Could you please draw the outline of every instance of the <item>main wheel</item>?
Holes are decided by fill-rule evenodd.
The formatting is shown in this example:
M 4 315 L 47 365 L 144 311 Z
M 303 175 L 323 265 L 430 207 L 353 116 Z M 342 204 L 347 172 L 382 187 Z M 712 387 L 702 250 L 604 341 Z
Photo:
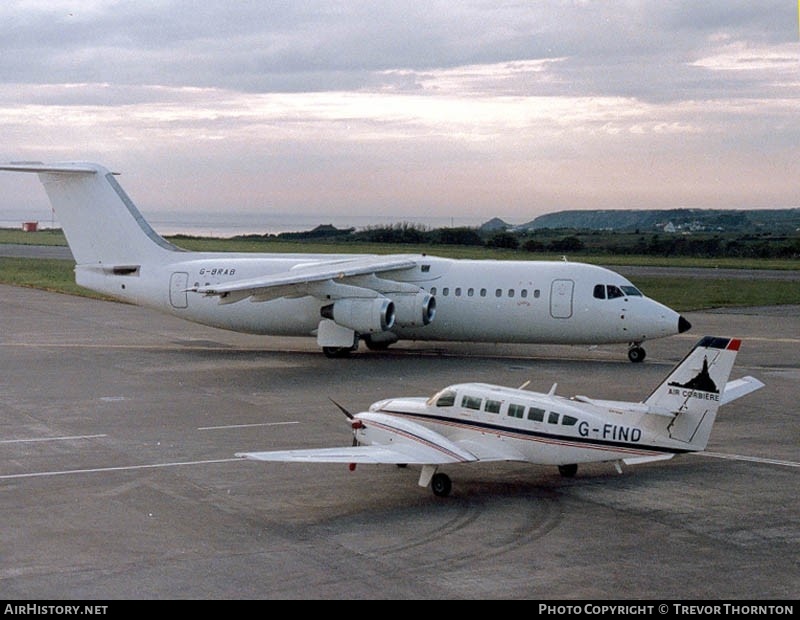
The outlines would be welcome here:
M 634 346 L 629 349 L 628 354 L 629 360 L 634 363 L 639 363 L 643 361 L 646 356 L 646 352 L 642 347 L 638 346 Z
M 570 478 L 574 477 L 577 472 L 578 466 L 577 464 L 569 464 L 565 465 L 559 465 L 558 470 L 561 476 L 566 478 Z
M 351 347 L 323 347 L 323 352 L 326 357 L 331 358 L 344 358 L 349 356 L 354 349 Z
M 431 487 L 434 494 L 439 497 L 444 497 L 448 496 L 452 488 L 452 484 L 450 479 L 445 473 L 436 473 L 432 478 L 431 483 Z

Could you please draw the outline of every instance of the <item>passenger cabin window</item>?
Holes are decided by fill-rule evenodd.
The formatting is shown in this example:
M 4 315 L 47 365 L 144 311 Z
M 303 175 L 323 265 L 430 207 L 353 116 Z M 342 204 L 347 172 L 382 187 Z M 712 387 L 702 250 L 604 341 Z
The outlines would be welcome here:
M 430 290 L 430 294 L 435 296 L 437 293 L 437 287 L 431 287 Z
M 474 290 L 473 288 L 469 288 L 467 292 L 467 296 L 469 297 L 473 297 L 474 295 Z
M 523 418 L 525 409 L 525 407 L 521 405 L 512 403 L 509 405 L 507 415 L 511 417 L 519 418 Z
M 528 290 L 526 289 L 522 289 L 521 292 L 521 297 L 523 298 L 527 298 L 528 294 Z
M 539 289 L 535 289 L 534 292 L 534 298 L 539 298 L 541 293 Z
M 578 419 L 574 417 L 566 414 L 562 416 L 561 424 L 567 426 L 573 426 L 577 423 Z
M 549 415 L 548 419 L 548 423 L 553 424 L 558 424 L 559 416 L 559 414 L 555 412 L 550 412 Z
M 483 288 L 480 291 L 480 296 L 482 297 L 486 297 L 487 293 L 487 289 Z
M 462 289 L 459 287 L 458 286 L 455 290 L 455 296 L 461 296 Z
M 528 411 L 528 419 L 538 422 L 542 422 L 544 419 L 545 410 L 540 408 L 534 407 L 530 407 Z
M 490 413 L 499 413 L 502 405 L 501 401 L 487 399 L 485 404 L 484 411 Z
M 449 289 L 450 288 L 446 287 L 442 289 L 442 295 L 444 296 L 448 296 L 449 294 Z
M 514 289 L 509 289 L 508 292 L 508 296 L 509 298 L 513 298 L 515 294 L 515 293 Z
M 463 395 L 461 402 L 461 406 L 468 409 L 480 410 L 481 407 L 482 399 L 480 398 L 467 395 Z
M 454 405 L 455 401 L 456 393 L 452 391 L 448 390 L 440 393 L 435 399 L 435 405 L 438 407 L 450 407 Z
M 502 296 L 502 289 L 497 288 L 495 294 L 497 298 L 498 296 L 498 298 Z

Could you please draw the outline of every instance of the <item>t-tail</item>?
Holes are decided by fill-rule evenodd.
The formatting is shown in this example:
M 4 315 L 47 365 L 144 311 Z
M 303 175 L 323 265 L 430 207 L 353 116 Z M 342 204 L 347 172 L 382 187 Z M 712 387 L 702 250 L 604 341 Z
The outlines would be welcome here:
M 115 178 L 114 173 L 97 164 L 77 162 L 52 164 L 33 162 L 0 164 L 0 171 L 37 172 L 61 224 L 77 266 L 111 271 L 137 269 L 142 263 L 160 261 L 179 249 L 158 235 L 145 220 Z
M 698 451 L 705 449 L 719 406 L 763 387 L 763 383 L 751 376 L 728 382 L 741 343 L 741 339 L 704 336 L 644 402 L 650 413 L 673 417 L 667 428 L 670 439 L 688 444 L 687 450 Z

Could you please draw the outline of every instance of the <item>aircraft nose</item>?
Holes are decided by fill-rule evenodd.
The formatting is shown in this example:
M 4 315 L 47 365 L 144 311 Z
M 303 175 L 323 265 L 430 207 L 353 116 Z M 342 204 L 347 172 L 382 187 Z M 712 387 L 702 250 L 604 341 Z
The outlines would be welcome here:
M 678 329 L 679 333 L 683 333 L 691 329 L 692 326 L 690 322 L 681 315 L 678 322 Z

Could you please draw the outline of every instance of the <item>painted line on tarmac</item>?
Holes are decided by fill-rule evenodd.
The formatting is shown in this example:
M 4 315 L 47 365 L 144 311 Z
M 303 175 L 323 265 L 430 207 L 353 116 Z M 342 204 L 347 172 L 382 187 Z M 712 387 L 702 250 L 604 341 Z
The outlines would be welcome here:
M 35 472 L 15 474 L 0 475 L 0 480 L 20 479 L 25 478 L 48 477 L 65 475 L 128 471 L 163 468 L 190 465 L 197 465 L 214 464 L 236 462 L 243 462 L 245 459 L 237 458 L 228 458 L 224 459 L 204 460 L 195 461 L 162 463 L 156 464 L 84 469 L 53 471 Z
M 289 421 L 287 422 L 261 423 L 218 426 L 206 427 L 199 427 L 197 431 L 218 430 L 245 428 L 290 425 L 300 424 L 300 421 Z
M 757 463 L 775 465 L 790 467 L 800 468 L 800 462 L 782 460 L 732 454 L 708 452 L 696 452 L 695 455 L 729 460 L 753 462 Z
M 0 444 L 25 443 L 39 442 L 56 441 L 62 441 L 82 439 L 90 439 L 107 437 L 107 434 L 96 434 L 94 435 L 87 435 L 65 436 L 55 437 L 33 438 L 29 438 L 6 440 L 0 440 Z

